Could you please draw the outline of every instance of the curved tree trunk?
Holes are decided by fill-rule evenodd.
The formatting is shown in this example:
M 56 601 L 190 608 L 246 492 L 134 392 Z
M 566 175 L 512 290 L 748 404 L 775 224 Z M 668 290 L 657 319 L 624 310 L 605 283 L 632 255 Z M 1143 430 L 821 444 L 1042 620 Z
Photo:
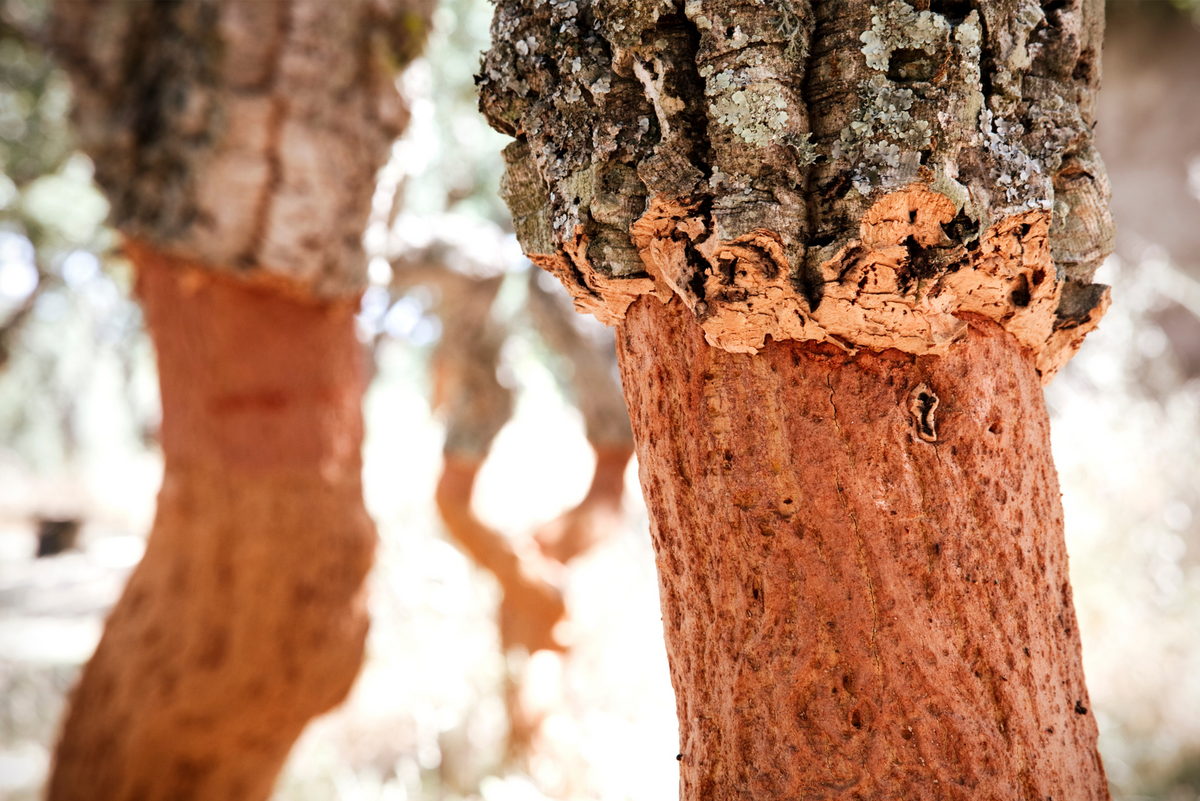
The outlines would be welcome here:
M 640 0 L 500 1 L 480 82 L 482 107 L 495 128 L 512 135 L 503 189 L 523 247 L 533 261 L 562 280 L 580 309 L 617 326 L 624 381 L 655 538 L 667 641 L 680 718 L 684 799 L 876 798 L 1101 799 L 1108 797 L 1082 675 L 1040 385 L 1067 361 L 1108 306 L 1108 289 L 1090 281 L 1112 242 L 1105 173 L 1091 141 L 1104 9 L 1099 1 L 778 0 L 774 2 Z
M 157 350 L 163 408 L 162 441 L 166 471 L 147 552 L 106 624 L 105 634 L 75 693 L 56 754 L 49 799 L 215 798 L 266 799 L 292 744 L 310 718 L 343 700 L 359 670 L 367 624 L 363 583 L 372 561 L 376 533 L 361 500 L 363 356 L 354 332 L 355 301 L 320 302 L 214 274 L 131 241 L 127 249 L 138 268 L 138 291 Z
M 137 273 L 137 289 L 157 352 L 162 401 L 163 486 L 146 553 L 106 624 L 103 636 L 74 693 L 54 759 L 48 799 L 266 799 L 292 744 L 308 720 L 344 699 L 360 666 L 367 623 L 363 594 L 376 534 L 363 504 L 360 480 L 364 363 L 353 320 L 367 275 L 361 244 L 375 173 L 405 118 L 387 69 L 419 48 L 429 9 L 419 2 L 234 2 L 227 0 L 157 3 L 100 0 L 56 4 L 55 40 L 76 88 L 76 123 Z

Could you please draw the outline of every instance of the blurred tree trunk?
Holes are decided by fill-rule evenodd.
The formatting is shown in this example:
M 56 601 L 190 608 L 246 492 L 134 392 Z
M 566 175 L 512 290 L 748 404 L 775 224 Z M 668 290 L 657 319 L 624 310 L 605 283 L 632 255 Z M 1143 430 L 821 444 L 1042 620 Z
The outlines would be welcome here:
M 591 486 L 583 501 L 526 539 L 508 537 L 479 518 L 472 505 L 475 482 L 497 433 L 512 418 L 512 391 L 498 380 L 502 347 L 511 330 L 491 313 L 504 276 L 500 264 L 477 262 L 452 241 L 439 238 L 427 245 L 402 252 L 393 262 L 392 292 L 401 295 L 419 284 L 437 288 L 434 311 L 446 324 L 432 359 L 434 406 L 446 416 L 447 432 L 443 451 L 444 465 L 437 489 L 438 510 L 452 540 L 498 580 L 502 593 L 498 616 L 501 649 L 507 656 L 514 648 L 530 654 L 539 650 L 566 650 L 554 633 L 567 612 L 558 584 L 559 568 L 620 528 L 625 469 L 633 453 L 632 431 L 618 381 L 611 332 L 601 328 L 599 338 L 581 333 L 565 292 L 549 292 L 538 283 L 539 271 L 530 271 L 527 313 L 548 347 L 569 364 L 570 381 L 597 459 Z M 537 751 L 539 731 L 547 712 L 543 701 L 533 703 L 520 658 L 510 661 L 505 694 L 510 726 L 506 759 L 519 764 Z
M 498 4 L 480 83 L 483 109 L 495 127 L 517 138 L 506 150 L 505 194 L 526 254 L 565 283 L 580 309 L 614 325 L 657 554 L 666 640 L 679 716 L 681 793 L 685 799 L 902 798 L 1101 799 L 1108 796 L 1083 676 L 1042 390 L 1108 306 L 1107 288 L 1090 282 L 1112 239 L 1105 173 L 1090 139 L 1103 24 L 1098 0 L 973 2 L 661 0 L 507 0 Z
M 375 531 L 363 504 L 360 481 L 364 366 L 353 323 L 366 272 L 360 243 L 377 170 L 406 119 L 391 77 L 422 43 L 429 10 L 421 0 L 234 2 L 58 2 L 53 39 L 75 83 L 77 126 L 137 273 L 137 289 L 156 348 L 161 386 L 164 480 L 146 554 L 105 625 L 104 637 L 75 690 L 55 756 L 49 799 L 266 799 L 291 746 L 308 720 L 344 699 L 360 666 L 367 623 L 362 586 L 373 557 Z

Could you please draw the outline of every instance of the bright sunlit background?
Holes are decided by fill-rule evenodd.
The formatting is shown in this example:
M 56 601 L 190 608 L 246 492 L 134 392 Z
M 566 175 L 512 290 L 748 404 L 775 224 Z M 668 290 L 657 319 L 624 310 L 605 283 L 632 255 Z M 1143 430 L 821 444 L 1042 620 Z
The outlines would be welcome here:
M 558 366 L 524 317 L 526 262 L 514 253 L 505 210 L 496 195 L 504 137 L 490 131 L 476 111 L 471 77 L 487 39 L 491 8 L 481 0 L 442 0 L 427 54 L 399 79 L 413 109 L 412 124 L 381 176 L 365 245 L 376 258 L 359 324 L 364 339 L 380 336 L 376 377 L 367 399 L 366 497 L 382 538 L 371 583 L 373 622 L 364 672 L 345 706 L 313 724 L 295 749 L 276 794 L 287 801 L 571 798 L 660 801 L 677 794 L 676 729 L 646 516 L 631 466 L 625 531 L 569 567 L 565 577 L 573 647 L 565 657 L 505 658 L 493 620 L 498 587 L 446 540 L 431 500 L 441 460 L 443 424 L 429 409 L 428 359 L 442 328 L 421 288 L 398 300 L 386 295 L 389 252 L 436 229 L 509 272 L 492 313 L 511 330 L 499 375 L 518 390 L 517 414 L 499 436 L 479 481 L 476 509 L 488 523 L 518 538 L 580 501 L 594 462 Z M 1098 138 L 1112 178 L 1120 242 L 1099 279 L 1113 285 L 1114 307 L 1077 357 L 1047 390 L 1089 686 L 1115 798 L 1191 801 L 1200 797 L 1200 116 L 1200 20 L 1186 3 L 1112 2 Z M 104 616 L 142 553 L 161 473 L 153 354 L 129 295 L 129 268 L 113 254 L 105 201 L 91 183 L 91 163 L 72 149 L 67 123 L 70 89 L 37 48 L 11 34 L 43 13 L 41 0 L 0 1 L 0 799 L 34 799 L 44 779 L 64 697 L 99 637 Z M 505 676 L 527 676 L 550 710 L 544 751 L 522 771 L 503 766 Z M 34 559 L 39 521 L 81 519 L 78 548 L 50 558 Z

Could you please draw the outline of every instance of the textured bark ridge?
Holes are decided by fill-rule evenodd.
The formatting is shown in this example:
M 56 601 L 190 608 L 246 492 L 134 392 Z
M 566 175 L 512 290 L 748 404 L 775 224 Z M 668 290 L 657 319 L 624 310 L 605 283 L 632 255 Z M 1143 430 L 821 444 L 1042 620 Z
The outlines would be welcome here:
M 165 474 L 149 548 L 106 624 L 104 636 L 72 699 L 48 791 L 49 799 L 266 799 L 293 741 L 310 718 L 344 698 L 359 668 L 367 625 L 363 585 L 372 560 L 376 533 L 361 500 L 363 353 L 354 333 L 355 301 L 322 302 L 284 295 L 272 286 L 254 286 L 198 265 L 185 265 L 132 241 L 128 252 L 138 268 L 138 290 L 156 346 L 162 392 Z
M 1024 801 L 1108 798 L 1082 674 L 1079 634 L 1071 599 L 1057 480 L 1051 459 L 1048 421 L 1032 354 L 988 319 L 970 316 L 958 346 L 941 357 L 864 351 L 851 355 L 829 344 L 772 341 L 754 357 L 709 347 L 683 304 L 641 299 L 632 306 L 617 337 L 660 574 L 664 625 L 680 725 L 682 799 L 980 799 Z
M 992 318 L 1035 354 L 1044 381 L 1068 359 L 1108 306 L 1107 288 L 1090 283 L 1095 268 L 1112 247 L 1107 180 L 1091 138 L 1103 9 L 1097 0 L 1040 5 L 1032 0 L 906 4 L 903 0 L 768 3 L 587 0 L 500 2 L 481 76 L 482 108 L 496 128 L 518 138 L 506 151 L 506 194 L 526 254 L 565 283 L 581 309 L 612 325 L 639 295 L 679 296 L 700 322 L 710 344 L 735 352 L 755 352 L 768 338 L 826 341 L 849 349 L 893 347 L 914 354 L 940 354 L 966 330 L 954 315 L 970 312 Z
M 324 297 L 361 291 L 367 283 L 361 243 L 377 170 L 408 117 L 392 82 L 397 71 L 421 49 L 433 0 L 293 0 L 265 3 L 212 0 L 172 3 L 96 0 L 57 3 L 54 36 L 57 53 L 73 76 L 76 104 L 74 118 L 83 147 L 96 162 L 96 177 L 112 203 L 111 222 L 123 232 L 222 269 L 240 273 L 262 271 L 288 275 Z

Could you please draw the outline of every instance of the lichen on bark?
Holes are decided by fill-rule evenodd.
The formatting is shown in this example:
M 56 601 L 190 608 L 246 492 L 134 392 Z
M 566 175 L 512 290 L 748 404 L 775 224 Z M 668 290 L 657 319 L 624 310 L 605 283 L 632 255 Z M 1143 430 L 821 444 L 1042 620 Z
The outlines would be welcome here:
M 833 2 L 508 0 L 499 3 L 480 77 L 481 107 L 494 126 L 519 140 L 506 151 L 507 185 L 522 243 L 533 261 L 562 279 L 580 307 L 610 324 L 620 321 L 636 296 L 679 296 L 700 322 L 711 345 L 753 353 L 769 338 L 828 341 L 850 350 L 895 347 L 913 354 L 942 353 L 966 328 L 953 317 L 966 311 L 991 317 L 1035 353 L 1044 381 L 1063 365 L 1107 307 L 1107 292 L 1090 278 L 1112 245 L 1107 179 L 1091 138 L 1103 9 L 1096 0 L 1042 6 L 1032 0 L 985 3 L 840 0 Z M 868 227 L 902 207 L 923 220 L 922 233 L 870 242 Z

